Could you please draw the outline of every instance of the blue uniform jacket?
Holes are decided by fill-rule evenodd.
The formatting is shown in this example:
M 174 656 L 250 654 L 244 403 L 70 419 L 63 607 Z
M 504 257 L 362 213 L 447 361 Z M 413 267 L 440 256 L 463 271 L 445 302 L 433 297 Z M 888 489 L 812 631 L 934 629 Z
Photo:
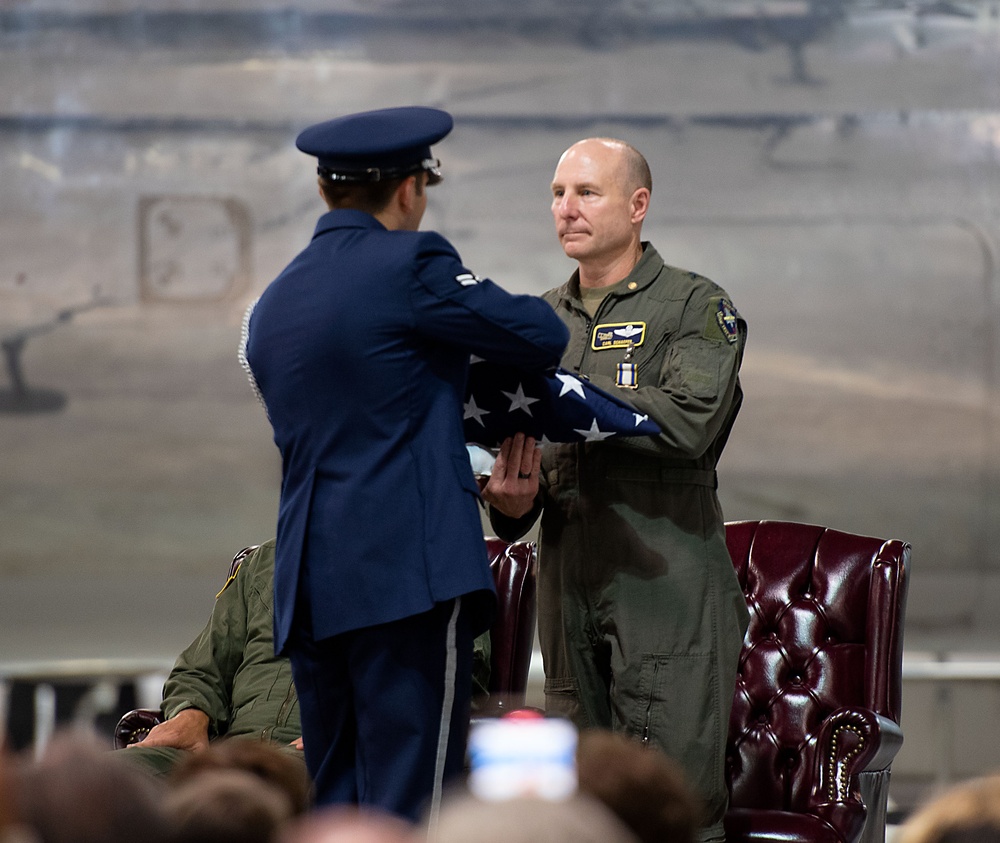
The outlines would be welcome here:
M 281 653 L 292 629 L 300 574 L 308 570 L 312 633 L 315 640 L 424 612 L 440 601 L 479 591 L 492 607 L 492 584 L 477 506 L 477 491 L 463 436 L 463 399 L 470 354 L 536 369 L 556 366 L 569 337 L 566 328 L 547 303 L 533 296 L 512 295 L 465 269 L 453 247 L 437 233 L 389 231 L 369 213 L 336 209 L 321 216 L 311 242 L 267 288 L 248 314 L 243 354 L 270 418 L 283 463 L 275 568 L 275 647 Z M 492 609 L 486 609 L 476 633 L 488 628 Z

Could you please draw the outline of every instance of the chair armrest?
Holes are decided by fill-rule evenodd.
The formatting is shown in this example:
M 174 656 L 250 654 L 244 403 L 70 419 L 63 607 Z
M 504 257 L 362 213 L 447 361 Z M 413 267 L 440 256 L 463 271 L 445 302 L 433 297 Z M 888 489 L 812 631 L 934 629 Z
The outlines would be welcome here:
M 123 715 L 116 726 L 114 734 L 114 744 L 116 749 L 121 749 L 132 744 L 139 743 L 144 740 L 152 728 L 165 720 L 162 711 L 147 709 L 135 709 Z
M 810 800 L 810 810 L 837 828 L 844 829 L 853 828 L 859 835 L 868 813 L 859 791 L 858 775 L 864 772 L 886 770 L 902 743 L 902 733 L 898 725 L 868 709 L 854 708 L 843 708 L 837 710 L 824 721 L 817 738 L 815 785 Z
M 871 758 L 865 767 L 864 772 L 888 770 L 891 764 L 903 743 L 903 734 L 899 725 L 890 719 L 879 714 L 875 714 L 878 738 L 877 737 L 878 750 Z
M 814 779 L 817 783 L 813 795 L 815 803 L 846 802 L 857 799 L 854 777 L 862 772 L 887 769 L 902 743 L 902 733 L 898 725 L 868 709 L 848 707 L 836 710 L 824 722 L 818 734 L 816 759 L 819 768 Z

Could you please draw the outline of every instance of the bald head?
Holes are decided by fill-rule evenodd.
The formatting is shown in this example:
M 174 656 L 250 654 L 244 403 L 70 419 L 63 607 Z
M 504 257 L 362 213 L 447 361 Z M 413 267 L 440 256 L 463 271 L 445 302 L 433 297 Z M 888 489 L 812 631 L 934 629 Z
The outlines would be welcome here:
M 560 158 L 552 182 L 552 209 L 557 234 L 566 254 L 579 262 L 581 286 L 606 286 L 624 278 L 641 256 L 641 227 L 648 208 L 651 189 L 651 176 L 647 162 L 635 148 L 620 140 L 608 138 L 588 138 L 571 145 Z
M 619 139 L 602 137 L 595 137 L 581 140 L 569 147 L 559 161 L 572 153 L 582 152 L 597 155 L 607 156 L 607 160 L 617 162 L 617 175 L 624 190 L 630 193 L 639 187 L 652 191 L 652 177 L 650 168 L 644 156 L 632 145 Z

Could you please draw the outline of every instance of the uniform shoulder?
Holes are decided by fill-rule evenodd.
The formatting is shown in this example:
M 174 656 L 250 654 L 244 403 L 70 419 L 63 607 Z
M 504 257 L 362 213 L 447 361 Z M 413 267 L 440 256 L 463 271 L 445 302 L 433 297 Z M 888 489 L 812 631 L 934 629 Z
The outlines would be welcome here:
M 396 231 L 396 235 L 409 237 L 411 241 L 418 250 L 446 250 L 450 252 L 456 252 L 455 248 L 446 237 L 435 231 L 420 231 L 406 232 Z
M 276 539 L 273 538 L 255 546 L 251 545 L 241 551 L 234 559 L 230 574 L 225 584 L 216 596 L 218 599 L 238 579 L 243 584 L 241 588 L 249 588 L 253 582 L 259 582 L 263 579 L 270 582 L 273 577 L 273 572 L 275 561 L 275 553 Z
M 273 565 L 274 561 L 276 544 L 276 538 L 271 538 L 257 546 L 249 556 L 253 564 L 257 566 L 264 564 L 268 564 Z
M 662 272 L 675 284 L 682 285 L 691 289 L 702 289 L 713 295 L 725 295 L 723 288 L 711 279 L 697 272 L 685 268 L 674 266 L 664 263 Z
M 256 546 L 251 546 L 243 551 L 243 557 L 232 574 L 236 575 L 242 571 L 250 573 L 274 567 L 276 539 L 272 538 Z
M 414 260 L 418 269 L 425 269 L 433 265 L 437 261 L 444 260 L 462 262 L 457 250 L 449 240 L 439 233 L 434 231 L 422 231 L 408 232 L 397 231 L 392 233 L 396 244 L 405 244 L 404 249 L 409 259 Z
M 691 270 L 664 264 L 662 277 L 678 297 L 693 303 L 697 301 L 708 302 L 722 299 L 732 304 L 731 298 L 724 288 L 709 278 Z

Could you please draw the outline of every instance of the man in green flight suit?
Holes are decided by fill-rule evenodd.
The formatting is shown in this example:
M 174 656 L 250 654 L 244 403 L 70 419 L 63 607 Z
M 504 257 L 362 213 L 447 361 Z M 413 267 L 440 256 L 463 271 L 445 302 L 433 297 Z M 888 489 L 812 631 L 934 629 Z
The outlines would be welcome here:
M 299 708 L 288 659 L 274 657 L 272 596 L 275 541 L 269 540 L 247 555 L 217 596 L 209 623 L 178 658 L 165 683 L 161 708 L 167 720 L 153 728 L 142 742 L 127 747 L 127 757 L 160 775 L 168 773 L 186 754 L 207 748 L 210 740 L 222 736 L 271 741 L 284 746 L 300 759 L 303 753 L 295 746 L 301 735 Z
M 552 185 L 552 209 L 559 241 L 578 267 L 568 282 L 545 296 L 572 332 L 561 365 L 620 395 L 661 426 L 661 436 L 603 440 L 600 430 L 583 431 L 580 443 L 536 445 L 520 434 L 504 442 L 483 496 L 490 503 L 493 529 L 507 541 L 522 535 L 542 512 L 538 581 L 539 637 L 544 662 L 546 710 L 572 718 L 578 725 L 611 728 L 655 745 L 681 763 L 706 809 L 699 841 L 721 841 L 728 798 L 724 777 L 725 747 L 738 659 L 749 615 L 725 545 L 725 527 L 716 492 L 716 466 L 743 398 L 738 376 L 747 328 L 723 289 L 702 276 L 665 265 L 653 246 L 640 238 L 653 186 L 647 162 L 637 150 L 620 140 L 592 138 L 573 144 L 559 160 Z
M 273 583 L 275 540 L 271 539 L 247 554 L 218 595 L 209 622 L 195 640 L 180 654 L 164 685 L 162 710 L 167 719 L 153 728 L 142 742 L 128 746 L 125 757 L 156 775 L 167 775 L 187 753 L 203 750 L 217 737 L 272 741 L 303 762 L 299 706 L 288 658 L 275 656 L 273 642 Z M 488 632 L 476 639 L 474 657 L 474 698 L 488 693 L 490 645 Z

